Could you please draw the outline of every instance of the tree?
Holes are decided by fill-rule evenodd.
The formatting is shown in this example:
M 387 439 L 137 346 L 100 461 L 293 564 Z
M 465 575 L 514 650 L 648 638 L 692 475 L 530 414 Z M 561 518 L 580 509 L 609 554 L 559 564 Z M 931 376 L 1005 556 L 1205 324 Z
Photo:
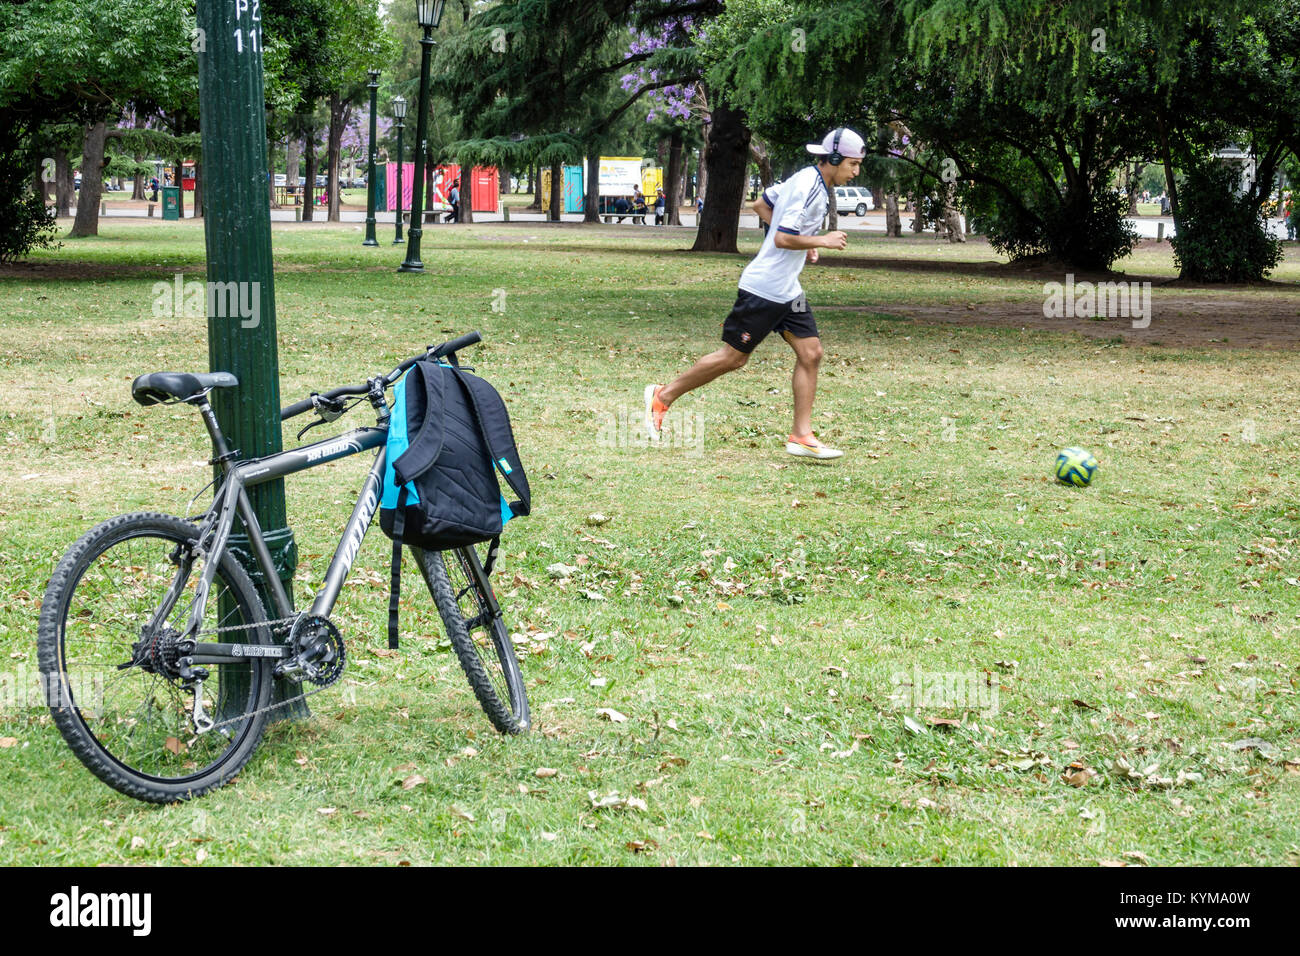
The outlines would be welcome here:
M 722 13 L 722 0 L 506 0 L 473 13 L 464 32 L 444 43 L 438 55 L 436 89 L 460 111 L 466 135 L 456 152 L 517 167 L 529 163 L 552 167 L 552 216 L 558 219 L 562 185 L 560 165 L 586 157 L 593 165 L 601 143 L 618 134 L 618 125 L 644 96 L 655 91 L 698 83 L 703 73 L 698 48 L 699 24 Z M 695 247 L 733 252 L 748 153 L 748 132 L 742 111 L 721 105 L 711 119 L 716 148 L 710 149 L 710 171 L 719 183 Z M 613 93 L 613 84 L 641 68 L 645 80 Z M 589 183 L 589 208 L 596 196 Z M 596 218 L 590 207 L 588 222 Z
M 909 143 L 893 142 L 888 153 L 917 170 L 925 193 L 950 187 L 982 218 L 993 243 L 1015 257 L 1041 255 L 1083 268 L 1105 268 L 1130 248 L 1133 240 L 1113 199 L 1114 174 L 1148 149 L 1148 132 L 1130 107 L 1098 94 L 1107 74 L 1120 62 L 1116 50 L 1136 52 L 1145 38 L 1158 38 L 1156 50 L 1145 54 L 1157 75 L 1170 78 L 1177 71 L 1171 42 L 1182 36 L 1186 23 L 1202 21 L 1237 1 L 1067 0 L 1047 5 L 1036 0 L 990 0 L 974 5 L 956 0 L 921 0 L 888 6 L 866 0 L 797 4 L 772 0 L 741 0 L 728 6 L 727 19 L 760 21 L 708 74 L 751 111 L 751 121 L 763 131 L 800 126 L 791 119 L 810 116 L 872 128 L 882 124 L 909 131 Z
M 0 24 L 0 106 L 23 102 L 26 110 L 49 119 L 73 119 L 83 125 L 82 186 L 72 236 L 96 235 L 104 165 L 104 149 L 110 127 L 136 97 L 149 97 L 156 102 L 170 100 L 195 73 L 191 36 L 194 22 L 183 0 L 104 0 L 93 5 L 66 0 L 33 0 L 19 5 L 6 5 Z M 138 28 L 144 23 L 151 25 L 147 32 Z

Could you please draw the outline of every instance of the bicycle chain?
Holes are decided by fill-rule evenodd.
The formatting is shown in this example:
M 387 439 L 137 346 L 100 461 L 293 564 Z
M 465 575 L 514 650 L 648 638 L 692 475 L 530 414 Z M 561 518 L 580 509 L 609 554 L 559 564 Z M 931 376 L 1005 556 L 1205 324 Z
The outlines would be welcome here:
M 227 725 L 250 719 L 267 712 L 296 703 L 327 689 L 328 685 L 303 693 L 299 695 L 235 717 L 213 723 L 204 733 L 209 733 Z M 299 614 L 291 617 L 258 622 L 242 625 L 230 625 L 197 632 L 204 635 L 239 630 L 246 630 L 266 626 L 291 625 L 303 615 Z

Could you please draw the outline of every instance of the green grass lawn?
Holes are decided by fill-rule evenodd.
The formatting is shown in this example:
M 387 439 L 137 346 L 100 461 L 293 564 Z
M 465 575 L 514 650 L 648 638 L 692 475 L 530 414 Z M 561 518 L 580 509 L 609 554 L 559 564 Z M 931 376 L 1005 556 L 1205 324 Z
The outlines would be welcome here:
M 913 324 L 890 310 L 920 304 L 1042 302 L 1042 279 L 961 268 L 994 258 L 988 247 L 854 236 L 855 251 L 954 266 L 926 272 L 820 266 L 804 274 L 826 347 L 815 420 L 820 436 L 847 454 L 828 466 L 787 458 L 791 353 L 780 341 L 763 343 L 748 366 L 674 405 L 664 448 L 637 440 L 641 391 L 714 347 L 746 256 L 685 254 L 689 236 L 525 224 L 425 231 L 426 276 L 397 275 L 400 248 L 363 249 L 355 228 L 285 225 L 274 230 L 283 401 L 385 370 L 423 345 L 477 327 L 486 341 L 466 355 L 506 396 L 534 491 L 534 516 L 510 524 L 497 587 L 519 645 L 536 726 L 526 737 L 500 738 L 477 707 L 410 561 L 404 578 L 401 652 L 385 649 L 388 540 L 370 535 L 334 616 L 349 643 L 349 673 L 312 702 L 311 722 L 275 725 L 234 784 L 187 805 L 148 807 L 110 791 L 81 767 L 40 707 L 0 704 L 0 863 L 501 863 L 1300 864 L 1300 657 L 1299 361 L 1292 351 L 1126 346 L 1049 332 Z M 202 226 L 187 222 L 102 224 L 101 235 L 34 258 L 48 274 L 0 273 L 0 433 L 0 653 L 10 682 L 34 674 L 36 618 L 52 564 L 92 524 L 125 510 L 184 511 L 210 478 L 201 426 L 190 408 L 135 406 L 127 386 L 145 370 L 207 368 L 205 319 L 153 315 L 154 282 L 204 278 Z M 299 598 L 318 584 L 365 468 L 356 458 L 289 480 L 289 512 L 300 550 Z M 1071 490 L 1048 479 L 1057 449 L 1077 443 L 1102 462 L 1093 487 Z M 1237 303 L 1295 295 L 1300 259 L 1290 246 L 1275 286 L 1204 292 Z M 1144 248 L 1122 267 L 1136 274 L 1173 275 L 1167 248 Z M 595 809 L 609 793 L 644 800 L 644 809 Z M 578 570 L 557 582 L 546 569 L 561 562 Z

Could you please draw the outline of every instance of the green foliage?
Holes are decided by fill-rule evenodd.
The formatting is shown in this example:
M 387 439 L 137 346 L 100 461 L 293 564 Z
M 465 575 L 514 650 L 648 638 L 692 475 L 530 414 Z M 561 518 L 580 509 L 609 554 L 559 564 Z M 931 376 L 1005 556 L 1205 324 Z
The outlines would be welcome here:
M 1236 193 L 1240 170 L 1228 162 L 1210 161 L 1189 172 L 1180 190 L 1181 213 L 1178 233 L 1170 239 L 1183 278 L 1203 281 L 1236 283 L 1260 281 L 1279 264 L 1283 256 L 1281 241 L 1271 236 L 1268 230 L 1268 222 L 1257 203 Z
M 10 113 L 0 108 L 0 263 L 23 258 L 33 249 L 57 247 L 54 241 L 55 223 L 53 215 L 46 209 L 43 196 L 32 188 L 32 160 L 23 128 Z

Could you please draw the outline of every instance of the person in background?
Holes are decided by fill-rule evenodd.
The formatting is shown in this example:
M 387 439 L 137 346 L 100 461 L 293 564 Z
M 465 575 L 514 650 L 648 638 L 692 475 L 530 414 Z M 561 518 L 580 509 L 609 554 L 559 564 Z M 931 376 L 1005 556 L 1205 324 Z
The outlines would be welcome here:
M 645 198 L 639 187 L 634 187 L 634 195 L 632 201 L 633 223 L 645 225 L 645 217 L 648 211 Z
M 1293 193 L 1287 192 L 1284 197 L 1282 204 L 1282 214 L 1287 235 L 1287 239 L 1294 241 L 1297 235 L 1297 229 L 1293 205 Z
M 663 188 L 657 188 L 654 206 L 655 212 L 655 225 L 663 225 L 666 223 L 666 198 Z
M 460 205 L 461 201 L 460 188 L 460 182 L 458 178 L 453 183 L 448 195 L 448 199 L 451 209 L 444 218 L 444 222 L 460 222 Z
M 858 176 L 866 148 L 861 134 L 842 126 L 805 148 L 818 160 L 781 183 L 767 188 L 751 207 L 760 220 L 772 225 L 757 254 L 741 274 L 736 302 L 722 326 L 722 348 L 705 356 L 666 385 L 651 383 L 644 388 L 644 427 L 651 440 L 659 442 L 667 409 L 681 396 L 747 364 L 751 353 L 771 332 L 777 332 L 795 352 L 796 364 L 792 381 L 794 424 L 784 447 L 789 455 L 825 460 L 841 457 L 842 451 L 825 445 L 813 435 L 811 418 L 823 352 L 820 335 L 798 279 L 805 265 L 819 261 L 821 248 L 840 250 L 846 248 L 847 234 L 838 230 L 818 235 L 836 189 Z

